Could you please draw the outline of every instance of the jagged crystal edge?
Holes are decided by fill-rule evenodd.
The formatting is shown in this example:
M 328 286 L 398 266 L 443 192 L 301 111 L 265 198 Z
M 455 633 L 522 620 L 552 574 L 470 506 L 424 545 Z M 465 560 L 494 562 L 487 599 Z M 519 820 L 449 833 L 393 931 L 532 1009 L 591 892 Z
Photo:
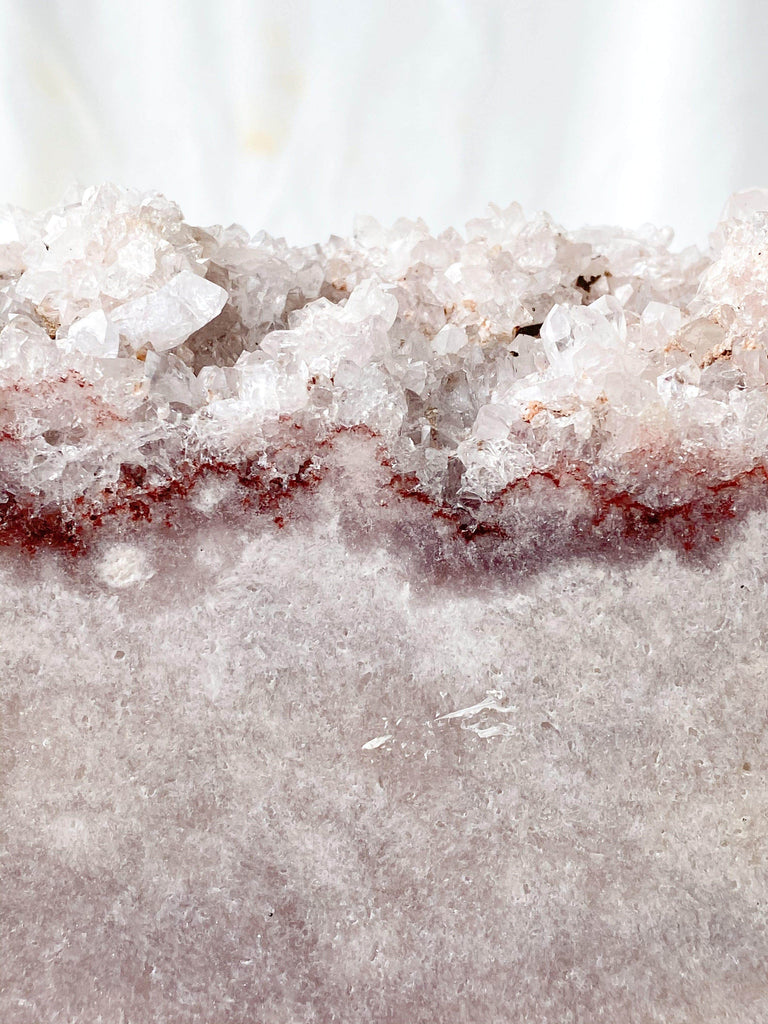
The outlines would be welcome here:
M 30 511 L 108 507 L 129 475 L 133 489 L 157 490 L 194 464 L 257 465 L 263 477 L 291 475 L 337 431 L 362 428 L 377 438 L 391 470 L 439 505 L 474 515 L 534 475 L 574 479 L 656 510 L 681 507 L 701 491 L 768 467 L 768 191 L 755 190 L 732 197 L 707 251 L 672 252 L 670 230 L 590 228 L 568 233 L 543 213 L 528 221 L 516 203 L 468 224 L 464 236 L 451 229 L 433 237 L 423 222 L 402 220 L 387 230 L 370 218 L 358 219 L 352 239 L 331 238 L 326 244 L 296 249 L 263 233 L 252 238 L 240 226 L 204 228 L 187 225 L 178 207 L 161 196 L 106 184 L 69 197 L 61 206 L 33 216 L 8 206 L 0 218 L 0 516 L 12 506 Z

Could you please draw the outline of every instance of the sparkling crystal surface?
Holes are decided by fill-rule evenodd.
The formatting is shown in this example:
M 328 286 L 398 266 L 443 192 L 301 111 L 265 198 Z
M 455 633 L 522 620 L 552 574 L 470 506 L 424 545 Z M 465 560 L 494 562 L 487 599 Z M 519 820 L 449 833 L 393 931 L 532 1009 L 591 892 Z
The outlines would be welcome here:
M 109 185 L 90 189 L 39 215 L 4 209 L 0 233 L 0 770 L 4 833 L 0 863 L 0 1018 L 14 1022 L 547 1022 L 760 1022 L 768 1018 L 768 886 L 765 881 L 768 450 L 768 192 L 753 190 L 730 200 L 706 250 L 673 251 L 671 231 L 594 228 L 570 231 L 514 205 L 433 237 L 423 222 L 358 220 L 353 237 L 301 249 L 236 227 L 192 227 L 166 198 Z

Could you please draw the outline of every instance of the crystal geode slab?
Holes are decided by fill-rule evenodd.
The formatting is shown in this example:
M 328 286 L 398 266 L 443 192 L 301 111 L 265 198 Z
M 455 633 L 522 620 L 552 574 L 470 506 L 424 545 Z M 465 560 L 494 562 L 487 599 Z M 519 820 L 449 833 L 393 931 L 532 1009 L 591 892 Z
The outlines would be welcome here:
M 435 1022 L 743 1024 L 768 1018 L 766 597 L 768 561 L 768 194 L 757 190 L 732 198 L 707 250 L 671 251 L 668 231 L 563 230 L 544 215 L 527 221 L 517 205 L 433 238 L 422 222 L 358 222 L 354 238 L 300 249 L 239 228 L 193 228 L 166 199 L 105 185 L 36 217 L 8 207 L 0 219 L 0 761 L 3 834 L 0 862 L 0 1018 L 9 1024 Z

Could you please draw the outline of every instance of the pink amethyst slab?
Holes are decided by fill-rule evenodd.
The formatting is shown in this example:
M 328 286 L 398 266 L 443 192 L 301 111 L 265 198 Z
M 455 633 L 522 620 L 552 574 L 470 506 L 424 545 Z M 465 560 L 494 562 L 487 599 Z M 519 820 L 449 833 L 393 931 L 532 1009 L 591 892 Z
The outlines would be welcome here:
M 706 251 L 672 251 L 670 231 L 564 230 L 544 214 L 527 221 L 517 205 L 433 237 L 422 222 L 358 222 L 353 238 L 300 249 L 238 228 L 194 228 L 165 198 L 108 185 L 88 190 L 37 216 L 8 207 L 0 215 L 0 1013 L 3 1024 L 360 1024 L 583 1024 L 753 1024 L 768 1020 L 768 739 L 768 195 L 756 189 L 731 199 Z

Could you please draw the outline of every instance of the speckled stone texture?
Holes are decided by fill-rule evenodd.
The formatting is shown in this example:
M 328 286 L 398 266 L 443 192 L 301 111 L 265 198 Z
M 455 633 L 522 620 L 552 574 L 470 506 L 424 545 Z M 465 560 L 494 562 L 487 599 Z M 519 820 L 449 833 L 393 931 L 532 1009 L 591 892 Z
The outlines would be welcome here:
M 407 555 L 380 545 L 377 535 L 331 523 L 322 494 L 286 528 L 267 523 L 191 527 L 181 536 L 158 528 L 122 554 L 121 587 L 107 586 L 102 577 L 115 553 L 108 542 L 83 560 L 47 553 L 30 562 L 11 552 L 0 557 L 3 826 L 0 1004 L 6 1022 L 415 1022 L 760 1022 L 768 1013 L 766 905 L 767 696 L 765 663 L 768 516 L 755 513 L 740 525 L 725 555 L 708 564 L 663 550 L 624 560 L 554 559 L 518 580 L 485 570 L 467 586 L 424 579 Z M 129 566 L 150 579 L 128 585 Z
M 0 1023 L 32 1024 L 761 1024 L 768 1019 L 767 661 L 768 627 L 768 195 L 756 191 L 732 200 L 707 252 L 671 253 L 669 233 L 590 230 L 569 235 L 545 217 L 526 221 L 516 206 L 435 238 L 417 221 L 386 230 L 363 220 L 355 239 L 302 250 L 236 229 L 193 229 L 168 201 L 106 185 L 32 218 L 10 209 L 0 221 Z

